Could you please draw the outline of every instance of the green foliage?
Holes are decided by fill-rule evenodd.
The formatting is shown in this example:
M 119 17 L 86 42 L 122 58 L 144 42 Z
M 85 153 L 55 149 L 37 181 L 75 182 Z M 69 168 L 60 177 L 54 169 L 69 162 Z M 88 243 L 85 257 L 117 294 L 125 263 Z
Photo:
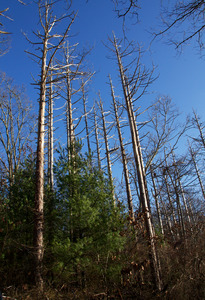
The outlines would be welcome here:
M 124 238 L 118 233 L 122 230 L 123 222 L 123 216 L 121 211 L 114 205 L 109 181 L 102 172 L 90 164 L 90 158 L 85 157 L 81 154 L 79 145 L 75 145 L 75 155 L 69 156 L 72 151 L 62 150 L 55 167 L 56 183 L 56 202 L 57 218 L 54 241 L 52 247 L 52 252 L 55 257 L 54 271 L 61 271 L 67 276 L 80 271 L 89 275 L 95 266 L 95 276 L 109 274 L 109 262 L 114 253 L 118 252 L 123 248 Z
M 8 187 L 5 192 L 1 194 L 0 215 L 1 215 L 0 222 L 0 260 L 1 268 L 0 270 L 1 284 L 5 283 L 11 284 L 13 280 L 13 276 L 15 276 L 17 282 L 21 280 L 25 281 L 25 278 L 28 277 L 31 261 L 31 251 L 33 240 L 33 222 L 34 200 L 34 189 L 35 177 L 34 160 L 31 154 L 21 166 L 15 174 L 12 186 Z

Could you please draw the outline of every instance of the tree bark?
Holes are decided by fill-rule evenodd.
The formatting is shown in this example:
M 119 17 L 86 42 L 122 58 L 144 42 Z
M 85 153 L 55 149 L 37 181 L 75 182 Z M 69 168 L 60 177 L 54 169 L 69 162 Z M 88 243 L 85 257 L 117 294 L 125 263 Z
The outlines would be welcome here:
M 106 123 L 104 113 L 102 101 L 99 93 L 99 97 L 100 101 L 99 104 L 102 118 L 103 128 L 103 134 L 105 145 L 106 156 L 107 162 L 107 167 L 109 179 L 111 190 L 112 195 L 113 199 L 113 204 L 115 204 L 115 198 L 113 182 L 112 172 L 111 165 L 110 155 L 108 139 L 107 131 L 106 127 Z
M 158 197 L 158 192 L 156 186 L 153 170 L 152 165 L 150 165 L 150 170 L 153 184 L 154 192 L 155 203 L 156 205 L 157 213 L 159 225 L 162 236 L 164 237 L 164 231 L 162 219 L 160 207 Z
M 115 115 L 116 122 L 120 144 L 121 154 L 123 166 L 123 170 L 124 174 L 125 182 L 127 197 L 128 206 L 129 210 L 129 214 L 132 221 L 134 222 L 135 220 L 133 205 L 132 195 L 130 185 L 129 173 L 128 169 L 127 160 L 126 154 L 123 142 L 123 139 L 120 126 L 120 122 L 119 119 L 117 106 L 115 98 L 114 91 L 110 75 L 109 77 L 110 81 L 111 93 Z
M 141 151 L 141 147 L 140 145 L 138 132 L 136 124 L 134 117 L 134 113 L 132 107 L 132 99 L 130 98 L 129 87 L 124 72 L 120 55 L 115 37 L 114 38 L 114 45 L 117 58 L 118 62 L 119 71 L 120 73 L 122 86 L 124 94 L 124 97 L 126 105 L 130 128 L 131 135 L 132 139 L 132 143 L 135 161 L 137 172 L 139 186 L 140 192 L 140 200 L 142 204 L 142 208 L 144 215 L 146 228 L 150 247 L 150 252 L 152 260 L 153 270 L 154 279 L 155 279 L 156 288 L 160 291 L 162 288 L 161 272 L 159 260 L 157 256 L 155 244 L 155 234 L 153 228 L 149 206 L 149 201 L 147 195 L 147 189 L 145 181 L 145 176 L 142 156 Z

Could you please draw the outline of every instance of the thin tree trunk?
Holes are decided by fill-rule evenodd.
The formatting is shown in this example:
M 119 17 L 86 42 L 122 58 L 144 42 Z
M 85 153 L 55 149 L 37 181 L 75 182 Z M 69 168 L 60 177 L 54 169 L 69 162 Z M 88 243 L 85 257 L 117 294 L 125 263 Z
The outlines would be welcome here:
M 188 221 L 191 227 L 191 219 L 189 213 L 187 204 L 183 189 L 180 178 L 180 176 L 177 165 L 175 159 L 174 153 L 172 151 L 173 160 L 175 168 L 176 175 L 179 188 L 179 189 L 181 193 L 185 209 Z
M 132 195 L 130 185 L 129 173 L 128 169 L 127 160 L 126 154 L 123 142 L 122 134 L 121 132 L 120 123 L 119 119 L 117 106 L 115 98 L 114 91 L 110 75 L 109 78 L 110 80 L 111 94 L 113 102 L 114 109 L 116 122 L 120 144 L 122 161 L 123 165 L 123 170 L 124 174 L 125 182 L 127 197 L 128 206 L 129 210 L 129 214 L 132 221 L 134 222 L 135 220 L 134 212 L 133 207 Z
M 181 229 L 181 236 L 184 236 L 185 238 L 185 233 L 186 233 L 184 221 L 181 205 L 180 200 L 178 188 L 177 183 L 174 183 L 174 182 L 171 175 L 169 171 L 169 169 L 167 166 L 167 172 L 172 183 L 172 185 L 174 189 L 176 198 L 177 210 L 178 215 L 178 219 Z
M 40 89 L 39 110 L 38 129 L 37 152 L 36 175 L 35 207 L 35 222 L 34 231 L 35 263 L 35 276 L 36 284 L 41 292 L 43 289 L 42 267 L 44 248 L 43 234 L 44 212 L 44 154 L 44 150 L 45 118 L 46 92 L 46 67 L 47 47 L 48 39 L 47 32 L 44 39 L 43 50 L 42 62 L 41 71 L 41 82 Z
M 106 155 L 107 163 L 107 167 L 109 179 L 111 190 L 112 195 L 113 199 L 113 204 L 115 204 L 115 198 L 113 182 L 112 172 L 111 165 L 110 155 L 108 139 L 107 131 L 106 127 L 106 123 L 104 113 L 102 101 L 100 95 L 99 93 L 99 96 L 100 102 L 99 102 L 102 119 L 103 127 L 103 133 L 105 145 Z
M 158 192 L 156 186 L 153 170 L 152 165 L 150 165 L 150 168 L 152 180 L 153 183 L 154 193 L 155 202 L 157 211 L 158 220 L 161 233 L 164 238 L 164 231 L 162 219 L 161 212 L 159 204 L 158 196 Z
M 199 170 L 196 162 L 192 148 L 190 146 L 190 151 L 193 163 L 194 163 L 194 165 L 197 176 L 201 189 L 204 200 L 205 198 L 205 191 L 201 178 Z
M 202 130 L 201 126 L 199 122 L 199 120 L 195 112 L 194 113 L 195 121 L 198 129 L 199 131 L 200 136 L 202 144 L 203 144 L 203 145 L 205 149 L 205 140 Z
M 98 132 L 97 118 L 95 106 L 94 104 L 94 118 L 95 134 L 95 138 L 96 144 L 97 156 L 98 166 L 99 170 L 101 170 L 101 166 L 100 151 L 99 141 Z
M 52 75 L 50 78 L 49 93 L 49 97 L 48 102 L 49 106 L 48 111 L 48 182 L 51 192 L 53 192 L 54 179 L 53 170 L 53 92 L 52 79 Z
M 74 146 L 74 134 L 73 123 L 72 110 L 71 91 L 71 86 L 70 79 L 69 68 L 67 69 L 66 78 L 66 89 L 67 93 L 66 112 L 66 119 L 67 137 L 67 145 L 69 156 L 69 158 L 71 158 L 74 150 L 73 148 Z M 69 60 L 67 56 L 66 58 L 67 59 L 66 63 L 68 64 Z
M 129 122 L 132 140 L 132 143 L 135 161 L 137 171 L 139 187 L 140 191 L 140 198 L 142 205 L 142 209 L 144 214 L 146 227 L 147 232 L 150 246 L 152 262 L 155 282 L 157 289 L 161 291 L 162 287 L 160 264 L 157 256 L 155 244 L 155 234 L 153 228 L 147 195 L 147 190 L 145 182 L 144 169 L 139 140 L 137 127 L 134 118 L 134 113 L 132 107 L 130 96 L 128 92 L 128 86 L 126 82 L 126 79 L 123 68 L 120 55 L 118 49 L 117 42 L 114 36 L 114 43 L 119 69 L 124 96 L 126 104 Z
M 90 157 L 91 155 L 91 151 L 90 140 L 89 135 L 88 120 L 87 116 L 86 103 L 86 99 L 85 94 L 84 85 L 82 82 L 82 89 L 83 99 L 84 111 L 85 125 L 86 135 L 87 141 L 88 153 Z

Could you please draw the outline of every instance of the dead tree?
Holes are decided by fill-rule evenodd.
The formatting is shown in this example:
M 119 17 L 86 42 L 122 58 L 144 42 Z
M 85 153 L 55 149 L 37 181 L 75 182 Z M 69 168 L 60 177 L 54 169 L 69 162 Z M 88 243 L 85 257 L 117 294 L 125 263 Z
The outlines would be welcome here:
M 170 209 L 173 221 L 174 224 L 177 229 L 177 221 L 174 208 L 172 198 L 171 200 L 171 195 L 169 186 L 167 176 L 168 175 L 164 172 L 167 172 L 167 170 L 166 168 L 163 172 L 163 180 L 165 184 L 167 197 L 168 199 L 169 205 L 169 209 Z
M 99 129 L 97 121 L 97 116 L 96 112 L 95 103 L 94 104 L 93 110 L 94 112 L 94 120 L 95 136 L 95 141 L 96 145 L 97 157 L 98 169 L 101 170 L 101 164 L 100 151 L 99 136 Z
M 111 76 L 109 76 L 111 91 L 111 95 L 112 97 L 116 123 L 118 134 L 120 145 L 122 162 L 126 189 L 128 206 L 129 210 L 129 214 L 132 221 L 134 222 L 135 220 L 133 205 L 132 195 L 131 191 L 129 173 L 127 161 L 127 158 L 124 145 L 123 143 L 123 139 L 121 131 L 120 122 L 118 114 L 118 110 L 115 98 L 114 89 L 112 83 Z
M 158 220 L 161 233 L 164 238 L 164 231 L 162 219 L 161 211 L 159 203 L 158 194 L 157 187 L 156 189 L 155 177 L 152 166 L 151 164 L 150 169 L 151 175 L 154 191 L 154 196 L 157 212 Z
M 53 92 L 52 74 L 51 72 L 50 79 L 49 87 L 48 100 L 48 184 L 51 191 L 52 193 L 53 191 L 54 181 L 53 166 L 54 160 L 53 162 L 54 142 L 53 130 L 54 132 L 53 125 Z
M 16 87 L 11 79 L 7 78 L 5 74 L 1 72 L 0 77 L 0 154 L 0 168 L 4 176 L 6 181 L 7 179 L 10 187 L 13 183 L 15 174 L 18 170 L 25 157 L 28 152 L 28 144 L 30 144 L 32 140 L 32 134 L 34 133 L 36 124 L 35 116 L 32 113 L 32 106 L 27 100 L 25 95 L 24 90 Z
M 178 220 L 180 227 L 180 233 L 181 237 L 185 237 L 186 233 L 184 218 L 181 205 L 180 198 L 180 193 L 177 178 L 175 167 L 174 169 L 172 163 L 169 167 L 167 161 L 166 152 L 165 155 L 165 165 L 166 163 L 165 170 L 165 174 L 167 173 L 169 177 L 174 191 L 177 209 Z M 170 171 L 172 170 L 173 172 Z
M 191 220 L 187 204 L 186 199 L 184 193 L 184 192 L 181 181 L 181 177 L 179 173 L 178 167 L 175 159 L 174 153 L 172 151 L 173 160 L 176 174 L 178 186 L 182 197 L 185 210 L 189 225 L 190 225 L 190 229 L 191 227 Z
M 86 107 L 86 96 L 85 91 L 84 84 L 82 81 L 82 95 L 83 99 L 84 115 L 85 124 L 86 136 L 87 142 L 88 152 L 89 158 L 91 155 L 91 150 L 90 137 L 90 133 L 88 123 L 88 115 Z
M 113 199 L 113 203 L 115 203 L 115 198 L 113 182 L 112 172 L 111 165 L 110 153 L 108 139 L 107 127 L 106 126 L 105 113 L 103 109 L 103 105 L 101 97 L 99 92 L 99 106 L 101 114 L 102 120 L 102 127 L 104 140 L 105 146 L 105 151 L 107 163 L 107 168 L 108 174 L 111 190 L 112 195 Z
M 59 96 L 65 101 L 66 129 L 67 142 L 68 156 L 71 157 L 74 155 L 76 138 L 79 133 L 75 131 L 79 126 L 83 117 L 82 113 L 79 115 L 74 115 L 74 111 L 78 112 L 77 105 L 83 98 L 81 94 L 82 90 L 91 78 L 93 75 L 93 73 L 84 71 L 83 65 L 86 55 L 90 52 L 85 50 L 80 55 L 77 50 L 78 44 L 71 45 L 67 42 L 63 47 L 62 55 L 62 59 L 57 61 L 59 71 L 58 79 L 59 83 L 58 84 Z
M 111 42 L 114 47 L 115 55 L 116 55 L 118 64 L 122 87 L 123 89 L 125 103 L 128 116 L 130 131 L 132 140 L 132 144 L 135 162 L 136 167 L 137 171 L 138 181 L 140 193 L 140 199 L 144 215 L 147 233 L 150 246 L 150 252 L 152 261 L 153 269 L 153 273 L 157 289 L 160 290 L 162 289 L 162 285 L 160 265 L 159 260 L 157 256 L 155 244 L 155 233 L 153 227 L 149 205 L 148 193 L 145 175 L 144 166 L 141 150 L 140 142 L 139 137 L 135 116 L 133 109 L 133 97 L 135 93 L 139 91 L 139 85 L 144 83 L 143 90 L 137 99 L 143 94 L 151 80 L 151 74 L 148 75 L 144 70 L 144 76 L 140 73 L 139 66 L 139 59 L 136 67 L 130 80 L 126 77 L 122 62 L 122 55 L 119 50 L 115 36 Z M 148 81 L 144 82 L 144 79 Z
M 160 32 L 154 34 L 155 38 L 162 35 L 169 34 L 170 38 L 170 42 L 174 45 L 176 49 L 178 49 L 189 42 L 191 40 L 195 38 L 198 44 L 200 49 L 203 49 L 204 42 L 203 39 L 203 34 L 205 26 L 203 14 L 205 8 L 205 4 L 203 0 L 197 0 L 179 1 L 175 1 L 166 9 L 163 8 L 162 20 L 164 24 L 164 29 L 160 30 Z
M 200 122 L 199 118 L 194 110 L 193 114 L 194 112 L 193 124 L 196 125 L 197 128 L 199 132 L 199 137 L 198 139 L 194 139 L 195 141 L 200 143 L 204 148 L 205 150 L 205 140 L 203 132 L 203 127 L 201 123 Z
M 201 189 L 204 200 L 205 198 L 205 191 L 201 178 L 199 170 L 197 165 L 196 160 L 195 158 L 196 154 L 195 155 L 190 145 L 189 147 L 189 149 L 191 156 L 192 160 L 194 164 L 194 166 L 197 176 Z
M 35 202 L 35 214 L 34 237 L 34 242 L 35 274 L 35 282 L 41 292 L 43 289 L 43 278 L 42 276 L 43 266 L 44 244 L 43 237 L 44 209 L 44 154 L 45 132 L 45 118 L 46 96 L 47 85 L 51 81 L 50 72 L 52 62 L 57 53 L 64 43 L 75 17 L 71 16 L 62 16 L 58 18 L 54 15 L 53 11 L 55 8 L 56 3 L 52 0 L 43 1 L 39 0 L 38 2 L 39 14 L 39 19 L 42 32 L 38 31 L 34 36 L 39 40 L 36 42 L 28 41 L 34 45 L 38 45 L 39 54 L 28 52 L 33 58 L 37 60 L 40 65 L 40 72 L 41 72 L 39 81 L 35 83 L 39 86 L 39 108 L 38 127 L 37 150 L 36 175 Z M 52 33 L 53 29 L 64 20 L 70 18 L 70 20 L 63 33 Z M 56 74 L 52 74 L 53 77 Z

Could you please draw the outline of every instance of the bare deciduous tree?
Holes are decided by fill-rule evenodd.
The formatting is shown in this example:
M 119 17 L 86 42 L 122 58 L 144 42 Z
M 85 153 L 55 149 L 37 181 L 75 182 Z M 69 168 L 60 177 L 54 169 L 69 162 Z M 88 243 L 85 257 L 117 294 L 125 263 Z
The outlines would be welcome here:
M 115 115 L 116 123 L 118 134 L 120 145 L 121 153 L 123 168 L 126 189 L 128 206 L 129 210 L 130 217 L 134 224 L 135 219 L 133 205 L 131 189 L 130 183 L 129 172 L 128 167 L 127 158 L 124 145 L 123 143 L 123 139 L 121 131 L 120 122 L 118 114 L 118 110 L 114 92 L 114 89 L 112 83 L 111 76 L 109 76 L 111 90 L 111 94 L 113 102 L 113 104 Z
M 146 178 L 141 148 L 138 129 L 137 126 L 135 112 L 133 108 L 133 103 L 141 98 L 141 97 L 145 92 L 150 83 L 153 81 L 152 75 L 153 71 L 148 72 L 145 67 L 141 71 L 140 64 L 140 54 L 137 58 L 133 59 L 134 71 L 129 73 L 130 67 L 131 69 L 130 63 L 128 68 L 124 68 L 122 61 L 122 58 L 131 53 L 129 48 L 127 46 L 125 51 L 119 50 L 119 46 L 117 40 L 114 35 L 113 40 L 109 39 L 114 49 L 117 60 L 122 87 L 124 95 L 124 99 L 129 122 L 130 131 L 132 140 L 132 145 L 133 151 L 136 170 L 137 170 L 138 182 L 140 193 L 140 200 L 144 216 L 148 239 L 149 240 L 151 259 L 152 257 L 153 274 L 156 286 L 158 290 L 162 290 L 161 270 L 159 260 L 157 256 L 155 242 L 155 235 L 154 228 L 152 222 L 149 200 Z M 125 71 L 130 74 L 126 77 Z
M 37 151 L 36 176 L 35 205 L 35 215 L 34 238 L 34 244 L 35 250 L 34 254 L 35 258 L 35 276 L 36 284 L 41 292 L 43 289 L 43 279 L 42 275 L 44 246 L 43 237 L 44 209 L 44 152 L 45 130 L 45 118 L 46 94 L 47 84 L 51 81 L 50 72 L 52 61 L 62 47 L 68 35 L 71 26 L 75 18 L 74 14 L 60 16 L 58 19 L 54 12 L 55 6 L 60 3 L 52 0 L 46 1 L 38 0 L 39 17 L 42 33 L 39 29 L 36 34 L 37 41 L 32 42 L 29 40 L 32 45 L 37 45 L 37 49 L 40 53 L 39 54 L 28 52 L 31 55 L 36 59 L 40 66 L 40 72 L 41 72 L 39 81 L 36 83 L 39 87 L 39 109 L 38 128 Z M 58 33 L 56 31 L 56 26 L 66 20 L 69 20 L 65 26 L 65 30 Z M 52 77 L 56 75 L 52 73 Z
M 162 18 L 163 22 L 165 26 L 160 32 L 155 34 L 155 37 L 162 35 L 166 33 L 171 33 L 170 41 L 174 44 L 177 49 L 191 40 L 195 37 L 199 45 L 200 49 L 204 48 L 203 32 L 205 28 L 204 13 L 205 8 L 205 4 L 203 0 L 199 0 L 179 1 L 178 0 L 168 6 L 168 8 L 163 9 Z
M 32 112 L 32 107 L 26 98 L 24 90 L 21 90 L 15 86 L 12 80 L 6 77 L 4 73 L 0 75 L 0 150 L 1 148 L 0 165 L 1 171 L 9 182 L 10 187 L 13 182 L 15 174 L 26 155 L 27 151 L 27 145 L 31 142 L 32 136 L 31 136 L 35 129 L 35 118 Z

